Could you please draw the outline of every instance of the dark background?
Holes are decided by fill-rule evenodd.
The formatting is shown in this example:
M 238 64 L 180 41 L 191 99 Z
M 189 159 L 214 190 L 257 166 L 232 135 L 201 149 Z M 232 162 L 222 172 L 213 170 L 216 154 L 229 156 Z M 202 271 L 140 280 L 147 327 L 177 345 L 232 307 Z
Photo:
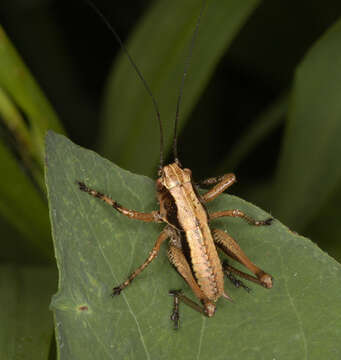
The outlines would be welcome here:
M 259 114 L 270 104 L 291 86 L 295 68 L 307 50 L 341 14 L 341 2 L 332 0 L 322 2 L 304 0 L 298 1 L 273 0 L 262 2 L 233 42 L 232 46 L 221 60 L 209 84 L 192 114 L 179 140 L 181 160 L 199 178 L 216 175 L 219 159 L 233 147 L 239 137 Z M 109 70 L 120 48 L 113 37 L 95 13 L 84 1 L 40 0 L 5 0 L 0 3 L 1 23 L 57 112 L 71 139 L 82 146 L 96 150 L 99 142 L 98 136 L 100 127 L 99 115 L 104 87 Z M 249 184 L 264 183 L 274 175 L 279 154 L 284 126 L 280 125 L 268 135 L 236 169 L 228 169 L 236 172 L 239 182 L 232 190 L 243 197 Z M 136 23 L 153 1 L 142 0 L 112 1 L 96 0 L 95 4 L 105 15 L 125 41 Z

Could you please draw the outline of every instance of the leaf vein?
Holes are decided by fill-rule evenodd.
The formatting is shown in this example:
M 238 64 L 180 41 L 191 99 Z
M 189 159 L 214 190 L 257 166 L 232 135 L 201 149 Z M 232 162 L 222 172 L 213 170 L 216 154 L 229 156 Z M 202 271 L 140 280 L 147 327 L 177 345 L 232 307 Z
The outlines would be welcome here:
M 202 345 L 202 342 L 203 338 L 206 325 L 206 317 L 203 317 L 201 330 L 200 333 L 199 343 L 197 357 L 196 356 L 197 360 L 201 359 L 200 358 Z
M 302 321 L 298 310 L 294 302 L 294 300 L 290 293 L 286 277 L 284 277 L 284 284 L 289 300 L 291 306 L 296 316 L 299 329 L 302 335 L 304 354 L 305 352 L 304 358 L 307 359 L 308 350 L 307 347 L 307 343 L 305 334 Z M 279 254 L 281 261 L 282 267 L 283 269 L 284 265 L 283 257 L 280 251 L 279 250 Z

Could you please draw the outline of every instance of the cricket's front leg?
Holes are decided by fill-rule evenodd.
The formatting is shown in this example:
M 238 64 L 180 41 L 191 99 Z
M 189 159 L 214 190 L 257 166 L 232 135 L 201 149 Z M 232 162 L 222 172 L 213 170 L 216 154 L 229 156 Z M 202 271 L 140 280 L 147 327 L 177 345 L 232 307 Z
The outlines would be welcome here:
M 235 174 L 231 173 L 229 173 L 222 176 L 209 178 L 201 182 L 201 184 L 206 185 L 215 185 L 213 188 L 208 191 L 203 195 L 202 194 L 202 199 L 206 202 L 212 201 L 222 193 L 229 187 L 234 183 L 236 182 L 236 178 Z
M 256 278 L 250 275 L 242 272 L 228 265 L 224 266 L 230 271 L 248 280 L 252 281 L 261 285 L 266 288 L 272 288 L 273 282 L 272 276 L 268 274 L 251 262 L 251 261 L 246 255 L 234 239 L 229 235 L 223 231 L 218 229 L 213 229 L 212 233 L 214 241 L 221 250 L 226 254 L 239 262 L 256 275 Z
M 206 192 L 202 197 L 204 202 L 209 202 L 215 199 L 229 187 L 236 182 L 236 178 L 233 173 L 229 173 L 222 176 L 210 178 L 205 180 L 201 182 L 201 184 L 208 185 L 216 185 L 212 189 Z M 236 209 L 232 209 L 234 210 L 229 210 L 217 212 L 209 215 L 211 219 L 213 219 L 224 216 L 239 217 L 243 219 L 252 225 L 258 226 L 265 225 L 270 225 L 273 219 L 271 218 L 261 221 L 256 220 L 242 212 L 243 211 Z
M 147 222 L 162 222 L 160 215 L 158 211 L 154 211 L 147 213 L 139 212 L 125 208 L 109 197 L 98 191 L 87 187 L 83 182 L 78 181 L 79 189 L 87 193 L 92 196 L 93 196 L 102 200 L 124 215 L 130 218 Z
M 169 233 L 166 227 L 160 234 L 153 248 L 148 257 L 143 264 L 139 267 L 129 276 L 127 280 L 120 284 L 120 285 L 113 288 L 112 296 L 119 295 L 123 289 L 127 287 L 134 280 L 157 256 L 160 250 L 161 244 L 169 237 Z

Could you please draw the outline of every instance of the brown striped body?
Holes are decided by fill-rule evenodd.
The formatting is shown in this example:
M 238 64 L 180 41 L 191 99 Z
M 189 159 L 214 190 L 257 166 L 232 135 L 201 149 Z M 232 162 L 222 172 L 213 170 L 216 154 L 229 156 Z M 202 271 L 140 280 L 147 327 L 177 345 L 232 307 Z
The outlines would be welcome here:
M 220 261 L 208 223 L 208 217 L 206 211 L 194 189 L 192 184 L 191 171 L 188 169 L 182 169 L 175 163 L 163 167 L 163 176 L 158 181 L 158 190 L 160 205 L 160 215 L 171 225 L 184 232 L 184 236 L 189 248 L 190 254 L 190 264 L 198 284 L 201 290 L 207 299 L 214 302 L 223 294 L 224 288 L 224 283 L 222 266 Z M 164 207 L 164 201 L 169 204 Z

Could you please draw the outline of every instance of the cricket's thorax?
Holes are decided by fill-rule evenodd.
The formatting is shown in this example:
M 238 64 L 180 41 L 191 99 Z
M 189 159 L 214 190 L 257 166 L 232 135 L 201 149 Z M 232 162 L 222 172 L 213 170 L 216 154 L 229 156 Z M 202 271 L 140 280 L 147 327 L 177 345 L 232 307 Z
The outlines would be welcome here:
M 192 184 L 191 171 L 188 169 L 182 169 L 175 163 L 163 167 L 163 175 L 159 181 L 164 191 L 159 194 L 161 216 L 167 206 L 163 205 L 161 198 L 165 199 L 169 204 L 173 204 L 171 213 L 167 215 L 167 221 L 173 225 L 177 222 L 177 227 L 185 232 L 186 238 L 190 251 L 191 263 L 195 276 L 202 291 L 209 300 L 215 301 L 223 294 L 223 275 L 221 263 L 219 259 L 208 223 L 208 218 L 205 210 L 193 188 Z M 174 219 L 174 214 L 176 217 L 176 222 Z

